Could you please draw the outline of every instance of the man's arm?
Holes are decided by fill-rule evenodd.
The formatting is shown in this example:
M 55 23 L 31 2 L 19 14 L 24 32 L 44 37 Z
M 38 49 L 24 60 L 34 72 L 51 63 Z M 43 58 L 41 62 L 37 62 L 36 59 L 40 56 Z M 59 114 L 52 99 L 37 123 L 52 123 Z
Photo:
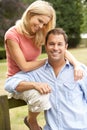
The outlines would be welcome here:
M 21 81 L 17 87 L 14 89 L 18 92 L 21 92 L 33 89 L 35 89 L 42 94 L 46 94 L 51 92 L 51 88 L 49 87 L 47 83 L 31 82 L 27 81 Z

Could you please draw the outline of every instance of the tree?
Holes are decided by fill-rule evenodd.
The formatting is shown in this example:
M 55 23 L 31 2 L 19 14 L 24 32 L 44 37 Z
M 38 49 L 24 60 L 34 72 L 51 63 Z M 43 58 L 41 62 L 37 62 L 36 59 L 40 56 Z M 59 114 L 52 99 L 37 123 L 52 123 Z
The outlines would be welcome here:
M 81 32 L 83 33 L 87 33 L 87 0 L 82 0 L 83 8 L 83 23 L 81 27 Z
M 87 8 L 85 8 L 84 15 L 83 17 L 83 5 L 87 5 L 87 0 L 49 0 L 50 4 L 51 2 L 56 11 L 57 19 L 57 27 L 61 27 L 65 30 L 69 37 L 69 47 L 76 47 L 79 43 L 81 30 L 82 31 L 87 29 Z M 27 3 L 27 1 L 29 5 L 31 3 L 36 0 L 0 0 L 0 44 L 3 43 L 3 37 L 6 31 L 10 26 L 14 25 L 15 21 L 20 18 L 27 5 Z M 83 24 L 83 20 L 85 21 Z M 24 4 L 25 2 L 26 4 Z
M 55 8 L 57 17 L 57 27 L 61 27 L 65 30 L 69 37 L 69 47 L 75 47 L 79 44 L 80 38 L 80 34 L 81 32 L 80 28 L 82 23 L 82 5 L 81 0 L 56 0 L 52 1 L 54 0 L 49 0 L 52 4 L 53 2 L 53 7 Z
M 4 46 L 3 43 L 4 35 L 7 29 L 13 25 L 15 24 L 16 20 L 20 18 L 22 14 L 26 7 L 24 3 L 19 0 L 0 0 L 0 46 Z

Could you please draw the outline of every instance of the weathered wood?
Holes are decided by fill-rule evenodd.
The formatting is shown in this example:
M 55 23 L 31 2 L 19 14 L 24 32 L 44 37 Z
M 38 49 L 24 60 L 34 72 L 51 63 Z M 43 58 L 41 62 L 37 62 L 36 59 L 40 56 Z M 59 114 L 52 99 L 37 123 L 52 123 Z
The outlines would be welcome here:
M 26 105 L 26 102 L 22 100 L 11 98 L 8 99 L 7 95 L 2 95 L 4 96 L 0 96 L 0 130 L 11 130 L 10 124 L 10 120 L 9 109 L 22 106 Z
M 9 112 L 8 99 L 6 95 L 2 95 L 4 96 L 0 96 L 0 130 L 11 130 L 10 125 L 10 121 Z
M 26 102 L 22 100 L 18 99 L 10 98 L 8 99 L 9 109 L 22 106 L 26 105 Z

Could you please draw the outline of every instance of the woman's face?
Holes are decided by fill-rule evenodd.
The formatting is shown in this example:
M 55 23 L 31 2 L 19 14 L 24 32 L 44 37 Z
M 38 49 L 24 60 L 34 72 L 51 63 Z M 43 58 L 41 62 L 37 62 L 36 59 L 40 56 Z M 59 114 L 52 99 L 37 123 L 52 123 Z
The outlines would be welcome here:
M 47 25 L 50 20 L 50 17 L 49 17 L 45 15 L 34 15 L 36 16 L 32 16 L 29 22 L 30 26 L 30 31 L 33 35 L 34 34 L 40 30 L 46 25 Z

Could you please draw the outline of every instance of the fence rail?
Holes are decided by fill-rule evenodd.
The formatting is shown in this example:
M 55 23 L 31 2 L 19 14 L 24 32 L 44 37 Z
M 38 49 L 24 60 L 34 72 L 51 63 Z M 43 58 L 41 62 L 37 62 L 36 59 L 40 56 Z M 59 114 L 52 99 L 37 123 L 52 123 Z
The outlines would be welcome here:
M 12 98 L 8 98 L 7 95 L 1 95 L 0 98 L 0 130 L 11 130 L 10 119 L 9 109 L 11 109 L 17 107 L 23 106 L 26 105 L 26 102 L 22 100 Z

